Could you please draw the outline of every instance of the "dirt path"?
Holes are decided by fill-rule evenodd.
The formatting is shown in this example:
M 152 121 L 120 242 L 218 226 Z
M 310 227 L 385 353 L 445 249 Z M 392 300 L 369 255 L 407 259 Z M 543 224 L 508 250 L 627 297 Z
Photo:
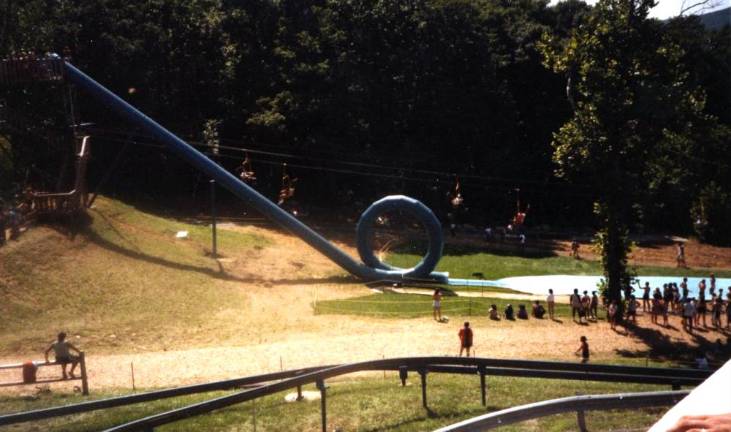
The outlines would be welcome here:
M 232 289 L 246 294 L 247 300 L 245 309 L 224 308 L 211 312 L 211 324 L 203 329 L 191 328 L 184 338 L 168 348 L 135 346 L 134 341 L 121 335 L 116 350 L 103 352 L 87 349 L 91 391 L 116 388 L 131 388 L 131 365 L 134 365 L 137 388 L 169 387 L 309 366 L 361 361 L 386 357 L 429 355 L 455 355 L 458 351 L 457 332 L 462 323 L 455 320 L 447 324 L 439 324 L 428 318 L 408 319 L 389 319 L 313 314 L 311 304 L 313 300 L 353 297 L 369 293 L 366 286 L 329 281 L 343 273 L 325 258 L 305 246 L 296 238 L 262 229 L 262 234 L 273 237 L 277 246 L 253 252 L 251 257 L 222 263 L 228 272 L 242 276 L 251 275 L 250 282 L 229 282 Z M 729 333 L 705 332 L 694 338 L 684 333 L 677 317 L 671 317 L 672 328 L 666 329 L 651 325 L 648 317 L 640 317 L 640 331 L 628 334 L 611 331 L 605 322 L 583 326 L 565 320 L 561 323 L 542 320 L 492 322 L 483 317 L 471 317 L 477 355 L 481 357 L 574 360 L 579 336 L 587 335 L 592 351 L 592 361 L 616 359 L 618 355 L 644 357 L 652 347 L 675 344 L 678 349 L 690 349 L 699 342 L 712 342 L 719 338 L 726 341 Z M 32 357 L 27 353 L 0 359 L 0 364 L 20 362 Z M 2 392 L 28 392 L 30 388 L 2 388 Z M 55 368 L 41 368 L 42 376 L 60 372 Z M 259 232 L 260 228 L 241 228 L 241 230 Z M 68 391 L 69 385 L 65 383 L 56 386 Z M 0 381 L 10 381 L 3 372 Z M 78 344 L 84 348 L 83 339 Z M 695 250 L 689 246 L 687 252 Z
M 458 346 L 456 333 L 462 323 L 439 324 L 429 319 L 390 320 L 332 316 L 300 317 L 311 331 L 299 331 L 295 328 L 289 329 L 286 334 L 267 334 L 267 325 L 260 326 L 261 341 L 252 340 L 250 344 L 135 354 L 115 354 L 97 355 L 89 353 L 88 367 L 92 391 L 115 388 L 131 388 L 131 364 L 134 364 L 135 381 L 138 388 L 166 387 L 238 377 L 301 367 L 361 361 L 386 357 L 441 355 L 456 355 Z M 475 334 L 475 347 L 477 355 L 482 357 L 574 360 L 579 336 L 587 335 L 591 347 L 593 361 L 616 358 L 618 352 L 628 356 L 645 356 L 650 341 L 642 338 L 651 332 L 654 343 L 664 338 L 664 343 L 675 343 L 680 347 L 697 341 L 682 331 L 678 317 L 670 317 L 671 330 L 649 324 L 649 317 L 640 317 L 641 336 L 612 331 L 605 322 L 583 326 L 566 320 L 562 323 L 541 320 L 492 322 L 482 317 L 471 319 Z M 710 341 L 728 336 L 714 331 L 699 333 L 700 338 Z M 54 368 L 41 368 L 44 374 L 58 373 Z M 17 359 L 0 359 L 0 363 L 23 360 Z M 319 327 L 321 331 L 311 332 L 312 327 Z M 60 384 L 61 389 L 69 386 Z

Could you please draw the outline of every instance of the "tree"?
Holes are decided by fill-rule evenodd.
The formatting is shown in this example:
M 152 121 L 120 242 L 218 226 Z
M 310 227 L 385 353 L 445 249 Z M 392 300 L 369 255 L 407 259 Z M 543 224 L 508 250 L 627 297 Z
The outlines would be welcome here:
M 705 94 L 687 82 L 688 75 L 680 60 L 683 51 L 670 40 L 656 35 L 662 34 L 662 23 L 647 19 L 648 11 L 654 4 L 653 0 L 600 0 L 584 24 L 575 30 L 571 38 L 562 45 L 547 35 L 542 46 L 546 65 L 568 77 L 568 92 L 575 108 L 572 118 L 553 136 L 554 156 L 558 175 L 592 184 L 596 199 L 594 208 L 600 227 L 597 238 L 601 253 L 609 300 L 621 300 L 621 292 L 631 283 L 631 274 L 627 267 L 627 257 L 630 249 L 629 230 L 637 215 L 637 200 L 647 188 L 648 179 L 645 173 L 652 164 L 661 163 L 669 147 L 693 136 L 693 125 L 709 119 L 703 113 Z

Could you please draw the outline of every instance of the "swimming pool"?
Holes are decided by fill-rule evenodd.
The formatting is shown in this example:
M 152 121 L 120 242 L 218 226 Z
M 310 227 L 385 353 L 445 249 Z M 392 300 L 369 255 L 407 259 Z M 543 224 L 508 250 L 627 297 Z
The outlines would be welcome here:
M 526 293 L 543 295 L 548 293 L 548 289 L 553 289 L 555 295 L 570 295 L 574 289 L 578 289 L 579 293 L 597 291 L 599 282 L 604 276 L 549 275 L 544 276 L 526 276 L 505 278 L 497 280 L 449 279 L 449 284 L 456 286 L 489 286 L 507 288 Z M 647 281 L 653 289 L 657 287 L 662 289 L 663 284 L 674 282 L 679 286 L 683 278 L 675 276 L 638 276 L 636 279 L 643 287 Z M 698 284 L 702 279 L 706 279 L 706 295 L 709 296 L 710 282 L 709 278 L 697 277 L 688 277 L 689 296 L 698 297 Z M 731 278 L 716 278 L 716 291 L 724 289 L 724 297 L 731 289 Z M 638 298 L 642 298 L 642 291 L 635 282 L 635 294 Z

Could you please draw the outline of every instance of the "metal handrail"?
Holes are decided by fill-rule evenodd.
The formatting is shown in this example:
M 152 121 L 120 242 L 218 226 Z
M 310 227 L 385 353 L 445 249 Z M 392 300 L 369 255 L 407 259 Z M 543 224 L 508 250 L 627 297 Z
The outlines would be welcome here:
M 426 376 L 429 371 L 457 373 L 456 366 L 473 366 L 473 368 L 464 368 L 464 373 L 479 373 L 484 387 L 484 375 L 502 370 L 502 375 L 515 376 L 529 376 L 564 379 L 609 380 L 616 382 L 638 382 L 658 384 L 663 383 L 677 386 L 681 383 L 698 383 L 710 374 L 706 372 L 704 378 L 657 375 L 657 368 L 650 374 L 628 373 L 629 370 L 641 371 L 645 369 L 636 367 L 592 365 L 568 363 L 450 357 L 416 357 L 378 360 L 337 366 L 309 373 L 256 388 L 193 404 L 126 423 L 106 430 L 106 432 L 139 431 L 150 431 L 156 427 L 175 422 L 223 408 L 304 385 L 315 383 L 323 396 L 322 409 L 323 431 L 326 430 L 325 397 L 324 380 L 331 378 L 357 372 L 372 370 L 390 370 L 397 369 L 416 370 L 421 375 L 422 385 L 422 402 L 426 408 Z M 544 370 L 530 370 L 531 366 L 544 365 Z M 487 368 L 492 364 L 501 364 L 497 368 Z M 505 370 L 507 365 L 516 366 L 511 370 Z M 625 373 L 611 373 L 623 369 Z M 553 366 L 555 370 L 545 370 Z
M 68 415 L 88 412 L 122 406 L 181 396 L 229 389 L 263 383 L 281 379 L 316 370 L 327 368 L 332 366 L 306 368 L 273 373 L 186 386 L 148 392 L 62 406 L 2 415 L 0 415 L 0 426 L 39 420 Z
M 78 360 L 80 371 L 80 376 L 73 378 L 49 379 L 41 380 L 36 380 L 29 382 L 24 381 L 18 382 L 6 382 L 0 383 L 0 387 L 7 387 L 24 385 L 39 384 L 58 382 L 62 382 L 74 380 L 80 380 L 82 384 L 81 390 L 83 395 L 89 395 L 88 376 L 86 366 L 86 358 L 84 352 L 80 352 Z M 35 368 L 62 365 L 57 361 L 52 362 L 46 361 L 31 361 Z M 25 367 L 25 363 L 17 363 L 15 364 L 8 364 L 0 365 L 0 370 L 22 369 Z
M 447 432 L 484 431 L 511 424 L 552 415 L 573 412 L 577 412 L 578 429 L 582 431 L 586 430 L 583 412 L 597 410 L 640 408 L 673 405 L 689 394 L 690 390 L 685 391 L 668 391 L 595 395 L 585 395 L 548 400 L 519 406 L 479 416 L 466 420 L 436 430 L 433 432 Z
M 650 384 L 666 384 L 676 386 L 698 384 L 710 375 L 711 371 L 686 369 L 653 368 L 643 367 L 585 364 L 558 362 L 522 360 L 450 357 L 413 357 L 380 360 L 349 365 L 342 365 L 337 367 L 358 365 L 351 371 L 372 370 L 398 370 L 402 368 L 411 371 L 428 371 L 439 373 L 481 374 L 482 380 L 486 375 L 542 378 L 623 382 L 632 382 Z M 284 379 L 308 373 L 331 369 L 337 366 L 322 366 L 193 385 L 64 406 L 4 415 L 0 417 L 0 425 L 4 425 L 32 421 L 173 397 L 233 388 Z M 315 380 L 330 377 L 316 375 Z M 298 386 L 294 383 L 290 388 Z M 340 374 L 351 373 L 345 371 Z

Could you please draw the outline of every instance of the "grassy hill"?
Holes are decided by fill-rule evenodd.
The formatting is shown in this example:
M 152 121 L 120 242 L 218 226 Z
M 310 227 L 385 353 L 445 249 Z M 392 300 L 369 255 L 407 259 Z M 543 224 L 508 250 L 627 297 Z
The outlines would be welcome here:
M 122 339 L 141 350 L 151 344 L 164 347 L 174 345 L 184 334 L 188 344 L 200 332 L 215 324 L 216 314 L 224 309 L 238 310 L 248 301 L 236 282 L 242 280 L 241 275 L 229 273 L 208 255 L 209 228 L 169 220 L 141 212 L 120 202 L 101 198 L 90 212 L 91 223 L 74 237 L 47 227 L 37 227 L 24 234 L 20 240 L 0 249 L 0 292 L 3 300 L 0 304 L 3 327 L 0 337 L 0 353 L 38 352 L 61 329 L 73 329 L 72 340 L 82 338 L 86 346 L 92 345 L 100 349 L 116 347 Z M 267 247 L 271 242 L 261 235 L 221 230 L 218 237 L 220 253 L 229 258 L 241 258 Z M 182 230 L 190 232 L 188 239 L 175 239 L 175 233 Z
M 319 290 L 320 301 L 369 294 L 362 284 L 346 284 L 343 271 L 295 238 L 264 229 L 248 227 L 219 230 L 219 253 L 225 257 L 216 261 L 210 257 L 210 228 L 155 216 L 109 198 L 100 198 L 89 214 L 91 221 L 74 235 L 46 226 L 35 227 L 0 249 L 0 314 L 2 321 L 0 332 L 0 357 L 40 353 L 59 330 L 68 330 L 72 340 L 97 353 L 143 352 L 215 346 L 247 344 L 260 337 L 265 322 L 268 333 L 284 339 L 295 325 L 298 332 L 322 332 L 318 320 L 302 320 L 314 312 L 309 306 Z M 562 273 L 571 274 L 600 274 L 598 262 L 559 257 L 531 258 L 492 254 L 476 250 L 448 252 L 437 268 L 458 277 L 471 277 L 473 272 L 483 272 L 486 278 Z M 707 274 L 704 269 L 688 270 L 640 267 L 639 274 Z M 388 260 L 398 265 L 413 264 L 419 257 L 404 253 L 393 253 Z M 175 239 L 177 231 L 189 231 L 187 239 Z M 718 276 L 725 276 L 731 272 L 717 271 Z

